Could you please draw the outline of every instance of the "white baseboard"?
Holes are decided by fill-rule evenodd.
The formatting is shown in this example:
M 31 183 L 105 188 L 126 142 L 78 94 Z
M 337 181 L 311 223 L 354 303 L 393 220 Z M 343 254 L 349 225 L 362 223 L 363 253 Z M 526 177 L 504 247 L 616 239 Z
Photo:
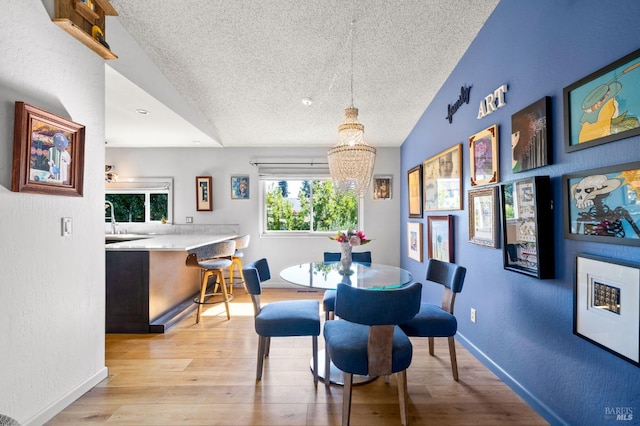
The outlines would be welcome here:
M 22 423 L 22 426 L 41 426 L 58 414 L 80 397 L 93 388 L 108 376 L 108 368 L 105 366 L 95 374 L 87 379 L 87 380 L 55 402 L 50 405 L 33 417 Z

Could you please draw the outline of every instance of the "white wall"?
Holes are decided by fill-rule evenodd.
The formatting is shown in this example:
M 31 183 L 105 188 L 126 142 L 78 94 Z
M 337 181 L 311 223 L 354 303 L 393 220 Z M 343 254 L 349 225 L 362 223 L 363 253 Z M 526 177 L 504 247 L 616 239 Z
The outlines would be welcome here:
M 267 256 L 272 268 L 273 282 L 278 283 L 278 271 L 286 266 L 315 259 L 321 260 L 323 251 L 338 251 L 337 244 L 325 237 L 306 238 L 260 237 L 259 206 L 260 201 L 257 168 L 249 164 L 250 160 L 267 158 L 285 162 L 287 158 L 326 159 L 326 149 L 311 148 L 307 149 L 273 148 L 265 149 L 245 148 L 132 149 L 116 148 L 106 148 L 106 162 L 114 166 L 121 177 L 152 176 L 172 176 L 174 180 L 174 223 L 183 225 L 187 216 L 194 217 L 194 224 L 239 224 L 240 234 L 250 233 L 252 237 L 250 246 L 245 255 L 246 262 Z M 365 247 L 373 252 L 373 261 L 398 266 L 400 261 L 399 232 L 399 192 L 400 185 L 399 166 L 399 148 L 379 148 L 374 174 L 393 175 L 392 200 L 373 200 L 370 191 L 364 199 L 364 229 L 367 236 L 374 240 Z M 213 176 L 213 212 L 197 212 L 195 202 L 195 176 Z M 250 200 L 231 200 L 230 195 L 230 179 L 231 175 L 250 175 Z
M 0 413 L 13 417 L 23 424 L 40 425 L 106 376 L 104 349 L 104 308 L 105 304 L 103 231 L 104 99 L 104 60 L 52 23 L 48 11 L 53 11 L 53 0 L 23 0 L 16 2 L 3 2 L 0 18 L 0 162 L 0 310 Z M 14 106 L 15 101 L 24 101 L 70 119 L 86 126 L 84 197 L 53 196 L 11 192 Z M 73 236 L 62 238 L 61 233 L 61 217 L 73 218 Z

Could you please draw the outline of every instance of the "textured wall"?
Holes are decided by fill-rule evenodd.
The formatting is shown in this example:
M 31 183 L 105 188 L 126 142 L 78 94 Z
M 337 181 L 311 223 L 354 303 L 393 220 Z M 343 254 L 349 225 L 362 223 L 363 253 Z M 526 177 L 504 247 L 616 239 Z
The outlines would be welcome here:
M 640 411 L 640 369 L 572 334 L 573 318 L 573 266 L 576 253 L 583 252 L 636 262 L 640 257 L 640 248 L 607 244 L 584 243 L 563 238 L 561 174 L 640 160 L 639 138 L 635 137 L 567 154 L 564 150 L 562 95 L 563 88 L 638 48 L 637 22 L 640 17 L 640 3 L 634 0 L 615 2 L 554 0 L 532 1 L 502 1 L 402 146 L 401 163 L 403 173 L 427 158 L 457 143 L 463 143 L 464 210 L 451 212 L 455 217 L 455 259 L 468 268 L 464 290 L 456 302 L 460 336 L 471 349 L 515 388 L 552 423 L 579 425 L 607 424 L 606 407 L 634 407 L 636 419 Z M 468 243 L 468 207 L 465 193 L 470 189 L 468 137 L 494 124 L 499 124 L 501 182 L 536 175 L 551 175 L 553 191 L 556 279 L 542 281 L 502 269 L 502 250 L 482 247 Z M 511 115 L 544 96 L 552 97 L 553 165 L 516 174 L 511 173 Z M 481 120 L 477 119 L 480 100 L 503 84 L 507 84 L 506 106 Z M 401 211 L 402 265 L 418 276 L 424 276 L 424 265 L 406 258 L 404 231 L 408 217 L 406 187 L 403 181 Z M 452 124 L 445 120 L 447 105 L 458 100 L 461 85 L 472 87 L 470 103 L 462 105 L 454 116 Z M 440 293 L 428 293 L 435 288 L 428 286 L 423 291 L 424 298 L 437 303 Z M 477 308 L 477 324 L 470 323 L 470 307 Z
M 23 424 L 39 425 L 106 376 L 104 357 L 104 259 L 102 218 L 104 193 L 102 168 L 104 163 L 104 60 L 51 23 L 47 10 L 52 10 L 53 1 L 26 0 L 4 3 L 0 15 L 0 104 L 0 262 L 2 269 L 0 276 L 0 413 L 11 416 Z M 11 192 L 11 163 L 13 148 L 14 101 L 24 101 L 86 125 L 84 196 L 80 198 Z M 73 236 L 62 238 L 61 233 L 61 217 L 73 218 Z

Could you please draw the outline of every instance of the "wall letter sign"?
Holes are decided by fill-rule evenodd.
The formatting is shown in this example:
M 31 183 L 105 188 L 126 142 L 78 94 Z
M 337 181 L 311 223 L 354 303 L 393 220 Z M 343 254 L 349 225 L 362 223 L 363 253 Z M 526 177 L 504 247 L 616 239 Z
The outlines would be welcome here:
M 467 87 L 463 86 L 461 88 L 461 93 L 458 100 L 453 104 L 448 104 L 448 112 L 446 118 L 451 125 L 453 116 L 457 111 L 462 104 L 464 103 L 468 104 L 470 99 L 470 91 L 472 86 Z
M 498 109 L 506 105 L 504 95 L 508 90 L 506 84 L 503 84 L 492 93 L 485 97 L 480 103 L 477 119 L 480 119 L 492 113 Z

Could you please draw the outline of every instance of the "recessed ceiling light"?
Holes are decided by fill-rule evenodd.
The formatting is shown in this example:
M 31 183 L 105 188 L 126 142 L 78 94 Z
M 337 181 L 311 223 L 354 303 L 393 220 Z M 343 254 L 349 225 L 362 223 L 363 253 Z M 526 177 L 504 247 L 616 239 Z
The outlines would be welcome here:
M 197 145 L 201 144 L 202 143 L 198 140 L 196 140 L 192 142 Z
M 148 115 L 151 113 L 147 110 L 143 109 L 136 109 L 136 112 L 141 115 Z
M 302 104 L 306 106 L 308 106 L 312 105 L 313 102 L 311 98 L 307 97 L 306 97 L 302 99 Z

